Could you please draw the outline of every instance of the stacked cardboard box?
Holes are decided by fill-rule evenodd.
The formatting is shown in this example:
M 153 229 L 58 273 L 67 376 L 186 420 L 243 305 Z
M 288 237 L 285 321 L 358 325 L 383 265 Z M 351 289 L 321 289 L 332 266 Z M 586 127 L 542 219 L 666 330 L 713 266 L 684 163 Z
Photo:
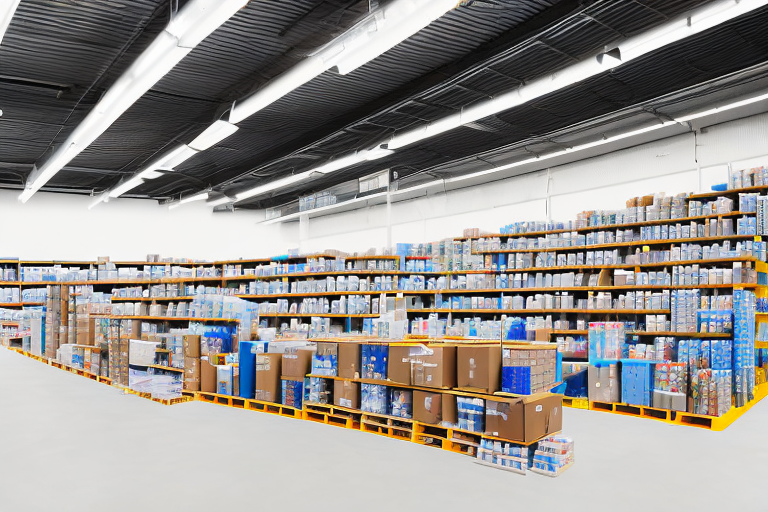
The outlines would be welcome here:
M 277 403 L 281 403 L 281 376 L 282 354 L 258 354 L 256 357 L 256 377 L 255 396 L 256 400 Z
M 496 345 L 484 347 L 458 347 L 457 354 L 457 387 L 462 388 L 469 388 L 490 394 L 500 390 L 501 356 L 501 348 Z
M 281 392 L 282 400 L 282 404 L 298 408 L 302 408 L 304 378 L 309 373 L 316 354 L 316 347 L 289 347 L 282 355 L 281 369 L 282 377 Z
M 200 336 L 187 334 L 183 336 L 182 340 L 184 353 L 183 357 L 184 363 L 184 389 L 192 391 L 200 391 L 201 373 L 200 348 Z
M 433 346 L 426 349 L 422 346 L 390 346 L 389 353 L 387 376 L 390 381 L 401 384 L 440 388 L 449 388 L 456 386 L 456 347 L 446 346 Z

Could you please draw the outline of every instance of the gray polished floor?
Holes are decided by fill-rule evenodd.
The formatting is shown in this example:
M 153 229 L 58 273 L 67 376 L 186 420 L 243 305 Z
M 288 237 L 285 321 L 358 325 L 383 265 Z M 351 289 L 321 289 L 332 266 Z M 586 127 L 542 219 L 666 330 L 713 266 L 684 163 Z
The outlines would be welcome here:
M 355 431 L 197 402 L 167 407 L 48 366 L 0 348 L 0 511 L 125 511 L 356 510 L 434 510 L 449 511 L 512 510 L 522 506 L 532 510 L 644 511 L 655 508 L 691 510 L 762 510 L 768 500 L 761 483 L 766 480 L 768 400 L 759 403 L 727 430 L 719 433 L 604 413 L 565 409 L 564 432 L 575 438 L 575 465 L 556 479 L 529 473 L 527 477 L 478 465 L 468 457 Z

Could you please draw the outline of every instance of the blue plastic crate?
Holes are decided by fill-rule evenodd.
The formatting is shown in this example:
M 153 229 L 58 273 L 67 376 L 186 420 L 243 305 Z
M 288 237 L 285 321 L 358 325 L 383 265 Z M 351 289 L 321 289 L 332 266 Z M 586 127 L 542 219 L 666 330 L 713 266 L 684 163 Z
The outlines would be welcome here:
M 633 405 L 650 406 L 652 397 L 653 387 L 653 381 L 655 365 L 659 361 L 634 359 L 621 359 L 621 384 L 622 402 Z

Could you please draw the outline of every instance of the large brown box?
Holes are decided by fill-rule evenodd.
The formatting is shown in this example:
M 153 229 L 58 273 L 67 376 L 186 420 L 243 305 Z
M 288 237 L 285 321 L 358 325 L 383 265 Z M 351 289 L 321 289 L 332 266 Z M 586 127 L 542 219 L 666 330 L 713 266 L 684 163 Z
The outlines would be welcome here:
M 413 356 L 412 361 L 412 381 L 413 385 L 438 388 L 443 387 L 451 388 L 456 386 L 456 347 L 437 347 L 433 346 L 429 348 L 433 351 L 433 355 L 423 355 Z
M 349 343 L 343 342 L 338 344 L 338 352 L 337 356 L 338 366 L 338 376 L 345 378 L 360 378 L 361 352 L 361 347 L 359 343 Z
M 469 347 L 457 347 L 457 386 L 461 388 L 474 388 L 490 394 L 500 390 L 501 359 L 502 355 L 501 346 Z
M 265 401 L 277 403 L 281 403 L 281 378 L 282 354 L 256 354 L 256 372 L 255 399 Z
M 413 420 L 423 423 L 438 425 L 444 420 L 452 424 L 457 422 L 457 413 L 456 396 L 448 393 L 430 392 L 414 390 L 413 395 Z
M 312 357 L 315 352 L 315 348 L 298 348 L 290 351 L 290 352 L 282 354 L 282 375 L 286 377 L 303 378 L 310 372 Z
M 185 357 L 184 360 L 184 379 L 183 388 L 192 391 L 200 391 L 201 375 L 201 362 L 199 358 Z
M 216 393 L 217 391 L 217 370 L 216 366 L 211 364 L 208 359 L 201 359 L 200 364 L 200 372 L 201 376 L 200 383 L 201 392 Z
M 562 396 L 547 394 L 527 397 L 493 400 L 486 400 L 485 428 L 486 434 L 513 441 L 528 443 L 562 430 Z
M 412 347 L 402 346 L 389 346 L 387 374 L 388 380 L 393 382 L 407 385 L 411 385 L 412 365 L 410 353 Z
M 359 409 L 360 405 L 359 396 L 360 383 L 343 380 L 334 380 L 334 391 L 333 389 L 334 404 L 340 406 L 355 409 Z
M 182 339 L 184 350 L 184 356 L 187 357 L 200 358 L 200 335 L 184 335 Z

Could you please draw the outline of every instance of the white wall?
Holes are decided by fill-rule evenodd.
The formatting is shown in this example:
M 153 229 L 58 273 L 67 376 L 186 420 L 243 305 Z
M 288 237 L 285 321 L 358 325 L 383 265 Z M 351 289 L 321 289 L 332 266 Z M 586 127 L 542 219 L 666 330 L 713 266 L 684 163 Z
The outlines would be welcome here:
M 621 208 L 629 197 L 662 191 L 669 194 L 707 190 L 711 184 L 726 182 L 729 162 L 737 169 L 768 164 L 768 114 L 761 114 L 669 138 L 516 177 L 391 204 L 392 242 L 425 242 L 461 235 L 463 228 L 476 227 L 494 233 L 507 223 L 525 220 L 570 220 L 583 210 Z M 3 227 L 0 242 L 0 256 L 17 256 L 24 259 L 94 259 L 98 256 L 109 256 L 116 260 L 142 259 L 151 252 L 165 256 L 204 259 L 227 259 L 272 256 L 297 247 L 307 252 L 337 249 L 352 252 L 387 245 L 387 209 L 383 205 L 312 219 L 302 236 L 298 223 L 259 225 L 264 212 L 214 213 L 203 204 L 189 204 L 170 211 L 153 201 L 121 199 L 87 210 L 92 198 L 70 195 L 37 193 L 26 205 L 17 202 L 18 191 L 0 191 L 0 219 Z
M 282 240 L 298 240 L 298 225 L 274 225 L 264 230 L 264 236 L 256 236 L 256 226 L 260 215 L 251 212 L 213 213 L 211 208 L 197 203 L 185 204 L 171 211 L 154 201 L 127 199 L 117 199 L 88 210 L 94 198 L 68 194 L 36 193 L 25 205 L 17 201 L 18 191 L 0 190 L 0 224 L 2 231 L 0 242 L 0 257 L 10 256 L 30 260 L 94 260 L 100 256 L 109 256 L 114 260 L 144 260 L 147 254 L 160 254 L 167 257 L 182 257 L 208 260 L 270 256 L 286 249 L 282 245 Z

